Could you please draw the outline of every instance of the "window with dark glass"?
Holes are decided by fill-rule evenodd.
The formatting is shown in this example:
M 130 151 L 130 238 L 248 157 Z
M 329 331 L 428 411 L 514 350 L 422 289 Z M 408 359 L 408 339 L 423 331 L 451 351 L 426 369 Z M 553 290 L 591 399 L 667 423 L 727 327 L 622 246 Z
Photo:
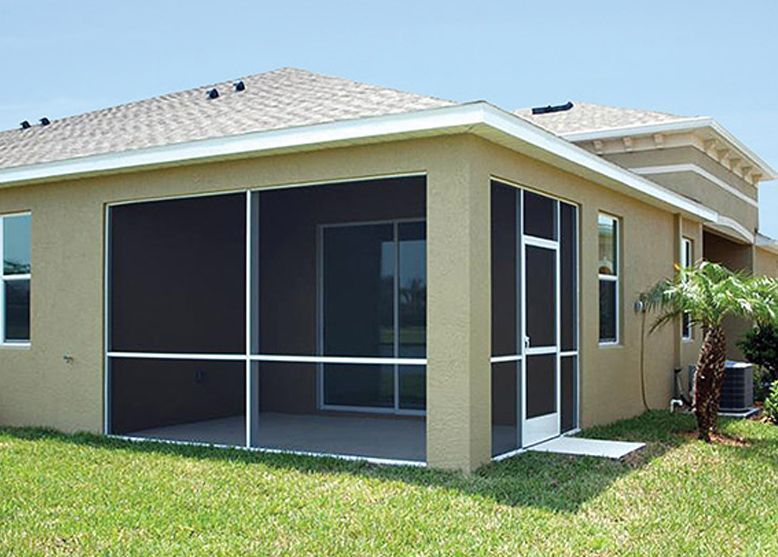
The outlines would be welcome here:
M 27 214 L 0 216 L 0 257 L 2 264 L 0 271 L 0 343 L 5 344 L 22 344 L 30 342 L 30 294 L 31 272 L 31 216 Z
M 685 268 L 691 267 L 693 264 L 693 240 L 686 238 L 682 238 L 681 265 Z M 682 317 L 682 338 L 685 340 L 692 340 L 693 336 L 693 329 L 691 321 L 691 317 L 689 313 L 684 313 Z
M 599 340 L 601 344 L 617 344 L 619 340 L 619 224 L 618 218 L 600 213 L 598 219 L 598 265 L 599 287 L 600 320 L 599 327 Z

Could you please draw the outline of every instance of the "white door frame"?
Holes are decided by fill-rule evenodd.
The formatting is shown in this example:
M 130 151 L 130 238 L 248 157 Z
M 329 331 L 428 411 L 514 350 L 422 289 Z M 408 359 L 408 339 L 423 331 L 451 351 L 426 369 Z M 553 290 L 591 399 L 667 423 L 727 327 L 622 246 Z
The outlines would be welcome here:
M 524 338 L 523 355 L 521 367 L 522 403 L 521 424 L 522 428 L 522 446 L 527 447 L 561 435 L 561 385 L 560 368 L 561 310 L 560 306 L 561 296 L 560 273 L 560 244 L 558 240 L 550 240 L 522 234 L 521 248 L 522 268 L 521 278 L 522 316 L 522 333 Z M 555 344 L 546 346 L 531 346 L 531 340 L 527 334 L 527 318 L 526 279 L 527 273 L 526 250 L 527 245 L 555 252 Z M 555 412 L 532 418 L 527 419 L 527 362 L 532 355 L 555 355 Z M 557 238 L 559 231 L 559 203 L 556 199 L 555 207 L 557 226 Z

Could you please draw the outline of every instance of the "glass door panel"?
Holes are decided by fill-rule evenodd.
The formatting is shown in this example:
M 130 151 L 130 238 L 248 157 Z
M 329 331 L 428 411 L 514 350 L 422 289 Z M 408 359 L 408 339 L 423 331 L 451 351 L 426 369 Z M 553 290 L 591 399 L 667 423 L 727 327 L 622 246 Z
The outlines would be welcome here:
M 426 298 L 427 286 L 426 263 L 426 222 L 403 222 L 398 224 L 398 243 L 399 247 L 398 282 L 399 358 L 426 358 Z
M 324 354 L 335 356 L 391 357 L 394 353 L 394 305 L 393 296 L 396 259 L 393 224 L 384 224 L 328 227 L 324 229 L 323 264 L 323 322 L 322 333 Z

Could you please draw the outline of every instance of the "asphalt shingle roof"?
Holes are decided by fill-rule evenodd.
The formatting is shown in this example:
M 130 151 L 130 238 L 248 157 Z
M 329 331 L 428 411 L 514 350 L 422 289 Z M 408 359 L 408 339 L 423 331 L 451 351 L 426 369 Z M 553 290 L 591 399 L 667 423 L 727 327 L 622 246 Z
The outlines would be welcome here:
M 0 132 L 0 168 L 5 168 L 212 138 L 375 116 L 408 112 L 457 104 L 450 101 L 318 74 L 301 69 L 284 68 L 241 78 L 246 87 L 244 91 L 234 92 L 232 85 L 235 80 L 188 90 L 52 121 L 49 125 Z M 215 86 L 221 95 L 215 99 L 207 99 L 206 92 Z
M 533 115 L 530 108 L 516 110 L 515 114 L 547 130 L 559 135 L 570 133 L 608 129 L 670 122 L 684 120 L 689 117 L 660 112 L 617 107 L 573 101 L 573 106 L 570 110 L 543 114 Z

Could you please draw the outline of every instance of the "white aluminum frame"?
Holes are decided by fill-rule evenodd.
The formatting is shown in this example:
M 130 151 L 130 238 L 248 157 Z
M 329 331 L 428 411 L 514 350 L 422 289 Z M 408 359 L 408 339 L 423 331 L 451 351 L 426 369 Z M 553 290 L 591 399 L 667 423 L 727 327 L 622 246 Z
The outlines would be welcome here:
M 4 223 L 6 219 L 29 216 L 32 219 L 31 211 L 18 212 L 5 214 L 0 214 L 0 348 L 27 348 L 31 346 L 31 338 L 23 340 L 6 339 L 6 283 L 16 281 L 30 281 L 30 289 L 32 285 L 32 273 L 14 274 L 6 275 L 4 269 L 4 262 L 5 258 L 4 249 Z
M 426 416 L 426 410 L 404 409 L 400 407 L 399 388 L 399 376 L 400 366 L 427 366 L 427 358 L 404 358 L 397 356 L 399 352 L 399 298 L 398 294 L 400 262 L 399 237 L 399 224 L 404 223 L 426 223 L 426 218 L 401 218 L 364 221 L 352 221 L 318 224 L 317 229 L 317 356 L 309 361 L 317 364 L 317 405 L 320 410 L 332 411 L 401 415 L 414 416 Z M 395 270 L 393 280 L 393 349 L 394 357 L 356 357 L 324 356 L 324 231 L 333 228 L 343 228 L 392 224 L 395 249 L 394 260 Z M 393 366 L 393 407 L 380 407 L 325 404 L 325 381 L 324 364 L 358 364 L 389 365 Z
M 253 353 L 252 347 L 253 333 L 260 323 L 252 315 L 252 297 L 254 293 L 252 224 L 257 220 L 253 212 L 255 198 L 253 194 L 281 189 L 321 186 L 410 177 L 427 178 L 426 172 L 408 172 L 300 183 L 282 184 L 260 188 L 242 188 L 222 191 L 154 197 L 135 200 L 124 200 L 105 204 L 104 233 L 104 363 L 103 390 L 104 400 L 103 433 L 109 437 L 140 442 L 160 442 L 179 445 L 210 446 L 273 453 L 279 453 L 326 457 L 388 465 L 426 466 L 426 462 L 420 461 L 277 449 L 259 446 L 257 437 L 258 417 L 258 390 L 251 388 L 257 379 L 253 364 L 259 362 L 358 364 L 427 366 L 427 358 L 387 358 Z M 110 345 L 110 262 L 111 208 L 118 206 L 163 201 L 235 194 L 246 194 L 246 298 L 245 317 L 246 329 L 244 354 L 141 352 L 113 351 Z M 204 361 L 244 361 L 246 365 L 246 440 L 243 446 L 132 437 L 111 433 L 111 387 L 110 370 L 111 360 L 117 358 Z M 424 218 L 411 219 L 394 219 L 400 222 L 425 222 Z M 425 414 L 421 411 L 403 410 L 402 414 Z
M 521 427 L 522 433 L 522 449 L 561 435 L 561 298 L 560 263 L 560 207 L 559 200 L 552 198 L 555 202 L 556 241 L 527 235 L 522 228 L 521 246 L 522 256 L 522 330 L 524 337 L 524 358 L 521 365 L 522 401 Z M 527 270 L 526 255 L 528 246 L 553 251 L 555 263 L 555 345 L 532 347 L 530 338 L 527 334 L 526 283 Z M 531 418 L 527 418 L 527 369 L 530 356 L 555 355 L 555 411 L 547 414 Z M 522 191 L 522 208 L 524 208 L 524 192 Z
M 492 461 L 499 461 L 523 453 L 526 448 L 542 441 L 526 442 L 525 410 L 526 406 L 526 360 L 523 355 L 530 355 L 525 344 L 526 332 L 526 285 L 525 238 L 529 238 L 529 244 L 548 249 L 554 249 L 556 253 L 556 347 L 544 347 L 532 352 L 536 355 L 544 353 L 556 353 L 556 403 L 557 433 L 551 436 L 568 435 L 580 430 L 580 397 L 581 387 L 580 360 L 580 332 L 581 280 L 580 253 L 582 224 L 580 206 L 573 202 L 559 198 L 500 177 L 490 176 L 491 181 L 516 188 L 518 195 L 516 206 L 516 224 L 518 235 L 516 259 L 517 273 L 517 306 L 517 348 L 519 354 L 492 356 L 489 363 L 521 362 L 517 384 L 517 448 L 492 457 Z M 575 208 L 576 224 L 576 239 L 574 248 L 576 285 L 575 286 L 575 350 L 562 351 L 561 346 L 561 206 L 562 202 Z M 524 220 L 523 215 L 525 190 L 552 199 L 556 202 L 556 241 L 524 235 Z M 574 426 L 572 430 L 561 433 L 561 359 L 575 357 L 575 375 L 573 411 Z
M 598 343 L 599 347 L 619 346 L 621 342 L 621 269 L 622 265 L 621 238 L 623 228 L 621 218 L 603 211 L 598 212 L 598 213 L 598 228 L 599 226 L 599 219 L 603 217 L 611 219 L 615 226 L 614 251 L 615 249 L 614 274 L 613 275 L 598 273 L 598 288 L 600 281 L 609 281 L 615 283 L 615 301 L 614 305 L 615 333 L 615 339 L 602 340 L 599 336 L 599 327 L 598 330 Z M 598 231 L 598 240 L 599 238 L 599 229 Z

